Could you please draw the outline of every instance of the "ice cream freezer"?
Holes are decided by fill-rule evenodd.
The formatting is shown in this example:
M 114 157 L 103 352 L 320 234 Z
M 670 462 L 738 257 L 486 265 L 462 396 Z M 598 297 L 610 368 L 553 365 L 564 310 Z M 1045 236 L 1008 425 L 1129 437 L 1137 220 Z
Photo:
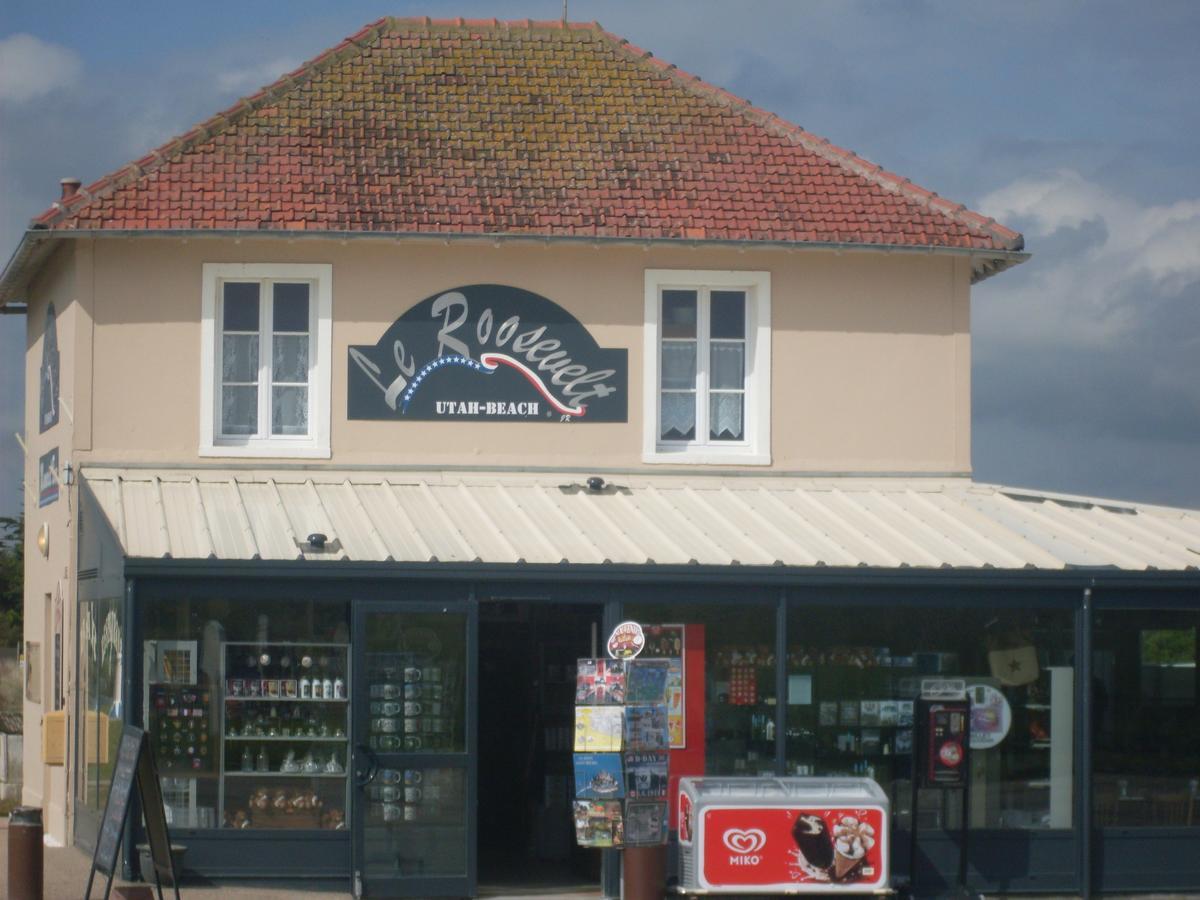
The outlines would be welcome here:
M 678 798 L 679 890 L 683 893 L 887 893 L 890 871 L 889 836 L 889 799 L 879 785 L 869 778 L 686 777 L 681 779 Z

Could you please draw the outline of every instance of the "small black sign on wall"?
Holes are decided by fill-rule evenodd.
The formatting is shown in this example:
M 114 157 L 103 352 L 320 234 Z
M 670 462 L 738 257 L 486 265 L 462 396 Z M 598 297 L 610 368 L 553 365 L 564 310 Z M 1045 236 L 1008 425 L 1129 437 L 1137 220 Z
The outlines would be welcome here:
M 541 296 L 513 286 L 484 284 L 459 287 L 433 295 L 404 312 L 374 344 L 349 347 L 348 418 L 363 420 L 579 422 L 627 422 L 628 389 L 627 350 L 600 348 L 586 328 L 563 308 Z

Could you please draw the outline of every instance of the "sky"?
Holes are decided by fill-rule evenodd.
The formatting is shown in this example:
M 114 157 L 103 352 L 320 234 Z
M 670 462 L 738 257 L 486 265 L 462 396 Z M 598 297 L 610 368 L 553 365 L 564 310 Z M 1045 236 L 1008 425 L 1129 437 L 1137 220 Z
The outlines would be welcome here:
M 1200 101 L 1200 2 L 1153 0 L 1139 4 L 1101 0 L 1012 0 L 1004 4 L 935 0 L 569 0 L 570 19 L 593 21 L 663 58 L 922 185 L 1023 232 L 1033 259 L 972 289 L 973 467 L 976 481 L 1200 509 Z M 62 176 L 94 181 L 260 87 L 383 15 L 558 19 L 562 0 L 404 3 L 300 0 L 183 3 L 5 0 L 0 7 L 0 262 L 8 260 L 29 220 L 57 197 Z M 0 316 L 0 516 L 20 509 L 21 451 L 13 433 L 22 429 L 24 318 Z

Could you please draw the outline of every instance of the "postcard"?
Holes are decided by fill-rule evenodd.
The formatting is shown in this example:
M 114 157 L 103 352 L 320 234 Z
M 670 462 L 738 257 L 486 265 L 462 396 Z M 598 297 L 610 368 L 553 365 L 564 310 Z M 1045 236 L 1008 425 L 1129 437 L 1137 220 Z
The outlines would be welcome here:
M 624 754 L 626 797 L 633 799 L 665 799 L 667 795 L 669 767 L 668 754 L 664 752 L 658 753 L 628 753 Z
M 613 752 L 622 750 L 622 736 L 624 716 L 623 707 L 607 706 L 578 706 L 575 712 L 575 730 L 574 751 L 579 752 Z
M 629 661 L 627 669 L 626 703 L 665 703 L 670 663 L 668 659 L 643 659 Z
M 660 751 L 668 749 L 669 741 L 667 707 L 662 704 L 629 705 L 624 708 L 625 720 L 625 749 L 632 751 Z
M 597 658 L 598 659 L 578 659 L 576 670 L 576 705 L 620 705 L 626 702 L 626 661 Z
M 667 843 L 667 804 L 653 801 L 630 801 L 626 803 L 624 829 L 624 842 L 626 846 L 653 846 Z
M 625 796 L 625 782 L 621 755 L 617 753 L 575 753 L 574 758 L 575 780 L 575 797 L 579 799 L 619 799 Z
M 622 803 L 618 800 L 576 800 L 573 804 L 573 810 L 577 842 L 581 847 L 619 847 L 624 845 L 624 833 Z

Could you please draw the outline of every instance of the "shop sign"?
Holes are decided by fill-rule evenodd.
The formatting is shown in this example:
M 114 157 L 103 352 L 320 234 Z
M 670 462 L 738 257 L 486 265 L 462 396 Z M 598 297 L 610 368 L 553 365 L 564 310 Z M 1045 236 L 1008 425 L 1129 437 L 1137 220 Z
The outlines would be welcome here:
M 1003 693 L 990 685 L 975 685 L 970 688 L 971 699 L 970 714 L 970 747 L 975 750 L 990 749 L 1002 742 L 1010 730 L 1012 717 L 1010 704 Z
M 742 888 L 762 892 L 867 892 L 884 887 L 887 881 L 887 823 L 881 808 L 737 808 L 727 807 L 704 810 L 698 837 L 702 853 L 700 885 L 705 888 Z
M 43 331 L 42 359 L 39 375 L 39 433 L 43 433 L 57 423 L 59 416 L 60 356 L 57 344 L 56 316 L 53 304 L 48 304 Z
M 607 641 L 607 651 L 609 656 L 614 659 L 632 659 L 638 656 L 641 652 L 645 645 L 645 636 L 639 623 L 632 621 L 628 621 L 618 624 Z
M 59 464 L 59 449 L 56 447 L 39 458 L 39 508 L 53 504 L 59 498 L 59 482 L 58 478 Z
M 531 292 L 507 285 L 477 284 L 440 292 L 407 309 L 387 330 L 376 344 L 350 346 L 348 364 L 348 419 L 501 422 L 626 422 L 628 394 L 627 349 L 600 348 L 588 330 L 560 305 Z

